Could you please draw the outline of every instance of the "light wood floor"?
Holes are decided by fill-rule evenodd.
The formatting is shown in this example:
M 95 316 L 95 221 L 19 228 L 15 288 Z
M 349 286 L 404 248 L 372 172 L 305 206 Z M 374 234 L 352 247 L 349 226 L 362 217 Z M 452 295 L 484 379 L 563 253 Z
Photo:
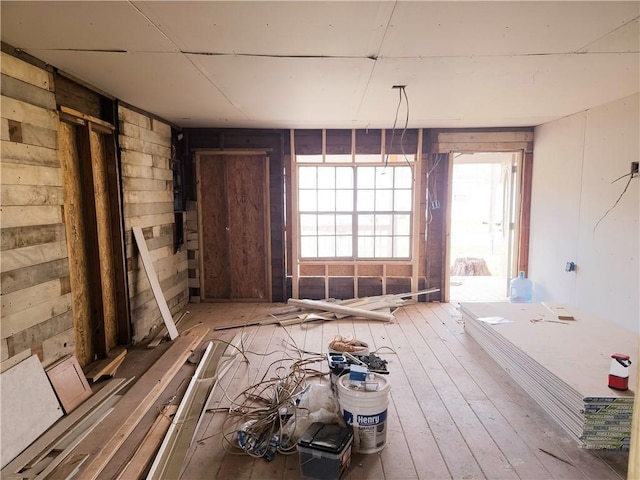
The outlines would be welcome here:
M 246 386 L 256 383 L 273 361 L 284 357 L 283 345 L 292 338 L 301 349 L 323 352 L 336 334 L 349 334 L 369 343 L 371 350 L 380 349 L 379 355 L 388 361 L 391 399 L 388 409 L 388 434 L 386 447 L 377 454 L 354 454 L 346 477 L 352 479 L 479 479 L 483 478 L 528 479 L 625 479 L 628 454 L 623 452 L 597 452 L 582 450 L 464 331 L 458 312 L 452 304 L 422 304 L 401 307 L 396 313 L 396 323 L 387 323 L 347 319 L 298 325 L 287 328 L 272 325 L 246 328 L 246 332 L 253 334 L 247 355 L 250 363 L 240 362 L 225 375 L 216 398 L 221 399 L 223 389 L 232 397 Z M 270 464 L 261 459 L 225 454 L 221 442 L 221 429 L 226 413 L 207 413 L 197 436 L 198 441 L 188 456 L 182 479 L 299 479 L 298 455 L 278 455 Z M 247 322 L 282 307 L 269 304 L 191 304 L 183 328 L 202 322 L 209 326 Z M 232 339 L 242 329 L 211 332 L 208 338 Z M 182 379 L 177 378 L 169 389 L 180 390 L 194 366 L 184 368 Z M 229 405 L 222 397 L 221 406 Z

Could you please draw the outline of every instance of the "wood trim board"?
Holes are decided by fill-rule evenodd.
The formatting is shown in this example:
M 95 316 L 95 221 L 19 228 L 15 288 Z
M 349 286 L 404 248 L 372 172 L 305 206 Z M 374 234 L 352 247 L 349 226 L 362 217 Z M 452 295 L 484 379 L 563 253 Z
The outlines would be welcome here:
M 171 340 L 173 340 L 179 336 L 158 280 L 146 243 L 141 226 L 134 226 L 132 229 L 143 263 L 145 270 L 155 298 Z
M 93 382 L 95 382 L 104 376 L 112 376 L 114 367 L 117 368 L 124 359 L 127 353 L 127 349 L 123 347 L 117 347 L 109 352 L 107 358 L 98 361 L 91 365 L 90 370 L 84 375 Z
M 116 480 L 128 480 L 141 478 L 153 459 L 171 424 L 178 407 L 177 405 L 166 405 L 162 409 L 142 441 L 131 459 L 120 473 Z
M 129 390 L 120 401 L 112 414 L 120 426 L 114 433 L 111 426 L 99 426 L 93 436 L 87 439 L 86 445 L 80 444 L 74 453 L 95 453 L 90 462 L 80 473 L 82 480 L 96 479 L 120 447 L 132 432 L 149 409 L 154 403 L 205 336 L 210 329 L 201 326 L 197 326 L 175 340 L 169 348 L 163 355 Z M 98 442 L 98 448 L 96 453 L 96 442 Z

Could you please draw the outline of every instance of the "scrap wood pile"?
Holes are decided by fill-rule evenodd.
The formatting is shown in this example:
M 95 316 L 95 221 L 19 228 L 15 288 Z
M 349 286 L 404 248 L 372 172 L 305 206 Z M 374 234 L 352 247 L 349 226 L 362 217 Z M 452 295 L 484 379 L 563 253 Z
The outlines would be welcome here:
M 259 325 L 279 324 L 284 327 L 316 320 L 333 320 L 354 317 L 389 322 L 394 320 L 394 311 L 412 301 L 408 298 L 438 292 L 437 288 L 426 290 L 396 294 L 391 294 L 342 300 L 325 300 L 291 299 L 287 302 L 291 307 L 281 312 L 271 315 L 267 318 L 246 323 L 217 326 L 213 330 L 222 330 Z

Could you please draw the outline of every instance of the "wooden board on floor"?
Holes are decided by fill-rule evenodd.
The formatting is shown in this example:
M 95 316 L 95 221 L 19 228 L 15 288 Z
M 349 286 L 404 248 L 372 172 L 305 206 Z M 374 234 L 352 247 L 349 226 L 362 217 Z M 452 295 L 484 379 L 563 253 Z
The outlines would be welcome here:
M 47 375 L 61 404 L 66 414 L 72 411 L 84 401 L 91 396 L 92 391 L 75 356 L 70 355 L 46 370 Z
M 131 459 L 117 478 L 119 480 L 128 480 L 142 478 L 143 474 L 150 464 L 160 445 L 172 422 L 172 418 L 178 409 L 177 405 L 166 405 L 160 412 Z
M 89 366 L 90 368 L 85 375 L 87 379 L 95 382 L 104 376 L 113 376 L 117 367 L 121 364 L 125 357 L 127 352 L 127 349 L 123 347 L 117 347 L 109 352 L 107 358 L 100 360 Z
M 33 355 L 0 375 L 1 410 L 0 417 L 2 425 L 1 436 L 2 468 L 42 434 L 59 418 L 64 414 L 62 409 L 37 355 Z
M 166 328 L 172 341 L 179 335 L 168 307 L 158 280 L 144 237 L 141 227 L 133 226 L 133 232 L 143 263 L 146 272 L 158 306 L 163 318 Z
M 209 329 L 202 326 L 198 326 L 176 339 L 169 348 L 129 390 L 117 405 L 108 425 L 99 425 L 92 436 L 78 446 L 73 454 L 89 453 L 93 455 L 88 465 L 80 471 L 80 476 L 85 480 L 97 478 L 100 473 L 138 424 L 145 414 L 162 393 L 169 383 L 205 336 Z M 120 426 L 114 433 L 113 424 Z

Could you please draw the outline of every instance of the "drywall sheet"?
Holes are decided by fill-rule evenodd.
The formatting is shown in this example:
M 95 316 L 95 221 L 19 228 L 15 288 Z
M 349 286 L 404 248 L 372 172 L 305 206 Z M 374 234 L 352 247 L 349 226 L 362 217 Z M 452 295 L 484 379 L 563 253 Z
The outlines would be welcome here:
M 37 356 L 33 355 L 19 364 L 0 375 L 0 421 L 2 425 L 1 434 L 1 466 L 3 467 L 44 432 L 62 416 L 63 412 L 45 372 Z

